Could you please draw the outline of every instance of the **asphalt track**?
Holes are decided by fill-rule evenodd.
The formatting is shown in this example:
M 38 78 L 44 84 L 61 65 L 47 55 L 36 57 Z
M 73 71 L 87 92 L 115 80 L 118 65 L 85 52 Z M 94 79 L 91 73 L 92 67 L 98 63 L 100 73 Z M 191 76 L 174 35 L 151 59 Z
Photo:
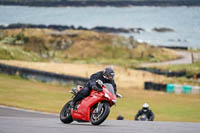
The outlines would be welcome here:
M 59 116 L 55 114 L 42 113 L 33 111 L 30 111 L 13 108 L 2 106 L 0 106 L 0 133 L 200 133 L 200 123 L 184 122 L 155 122 L 157 121 L 151 122 L 139 122 L 131 120 L 106 120 L 102 125 L 98 126 L 94 126 L 89 123 L 83 123 L 73 122 L 70 124 L 64 124 L 59 120 Z

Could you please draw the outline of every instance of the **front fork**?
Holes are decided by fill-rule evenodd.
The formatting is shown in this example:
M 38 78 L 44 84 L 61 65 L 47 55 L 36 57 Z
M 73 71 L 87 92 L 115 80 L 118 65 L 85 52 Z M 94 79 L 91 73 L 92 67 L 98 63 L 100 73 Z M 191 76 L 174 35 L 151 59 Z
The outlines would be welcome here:
M 103 107 L 103 103 L 98 103 L 97 108 L 96 106 L 95 113 L 98 114 L 99 114 Z
M 94 113 L 98 114 L 102 112 L 101 111 L 104 105 L 104 102 L 100 103 L 99 102 L 96 108 L 95 107 Z

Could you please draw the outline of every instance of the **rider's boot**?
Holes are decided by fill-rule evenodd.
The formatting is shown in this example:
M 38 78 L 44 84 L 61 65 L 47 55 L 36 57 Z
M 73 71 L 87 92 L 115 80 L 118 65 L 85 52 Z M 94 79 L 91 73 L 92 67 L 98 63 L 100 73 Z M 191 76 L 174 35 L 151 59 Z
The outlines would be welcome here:
M 70 102 L 70 107 L 74 109 L 75 109 L 75 104 L 72 100 L 72 102 Z

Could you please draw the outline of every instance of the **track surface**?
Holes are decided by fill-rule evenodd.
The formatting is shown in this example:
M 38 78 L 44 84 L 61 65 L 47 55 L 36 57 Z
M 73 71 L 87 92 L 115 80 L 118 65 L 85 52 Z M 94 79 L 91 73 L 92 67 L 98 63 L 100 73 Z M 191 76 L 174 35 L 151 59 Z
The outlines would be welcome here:
M 74 122 L 71 124 L 64 124 L 60 122 L 59 117 L 58 115 L 37 112 L 24 110 L 13 108 L 2 106 L 0 106 L 0 133 L 200 133 L 200 123 L 180 122 L 139 122 L 128 120 L 119 121 L 115 120 L 106 120 L 102 125 L 98 126 L 94 126 L 89 123 L 80 123 Z

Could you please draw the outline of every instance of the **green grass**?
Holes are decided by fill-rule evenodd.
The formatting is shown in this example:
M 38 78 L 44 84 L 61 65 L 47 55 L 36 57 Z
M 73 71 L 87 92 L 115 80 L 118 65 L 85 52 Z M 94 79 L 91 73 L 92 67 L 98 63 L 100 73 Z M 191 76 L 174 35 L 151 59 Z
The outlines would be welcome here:
M 200 51 L 199 47 L 198 49 L 189 49 L 190 52 L 195 52 L 193 53 L 199 52 L 200 52 Z
M 35 53 L 34 52 L 30 52 L 24 51 L 21 47 L 17 46 L 13 46 L 5 45 L 0 43 L 0 59 L 13 60 L 18 60 L 33 61 L 43 61 L 43 59 Z
M 0 74 L 0 104 L 18 107 L 43 111 L 54 112 L 59 112 L 59 111 L 64 103 L 68 100 L 69 100 L 70 95 L 66 92 L 69 90 L 69 87 L 66 88 L 66 87 L 48 84 L 32 81 L 21 79 L 20 77 L 14 76 L 10 76 L 2 74 Z
M 68 62 L 71 63 L 76 63 L 91 64 L 98 64 L 113 65 L 113 64 L 124 67 L 128 68 L 126 67 L 134 68 L 141 63 L 145 61 L 134 59 L 119 59 L 121 58 L 117 59 L 113 59 L 99 58 L 85 58 L 83 59 L 72 59 Z
M 191 78 L 187 78 L 187 76 L 191 76 L 196 77 L 194 76 L 200 73 L 200 61 L 199 61 L 197 62 L 196 62 L 192 64 L 185 64 L 171 65 L 161 66 L 151 67 L 154 68 L 164 70 L 177 72 L 184 71 L 186 72 L 186 75 L 182 77 L 177 77 L 165 79 L 164 83 L 171 83 L 176 84 L 185 85 L 200 86 L 200 80 L 198 79 Z
M 118 88 L 118 92 L 122 94 L 123 98 L 118 100 L 117 106 L 113 106 L 111 109 L 111 112 L 108 119 L 115 119 L 119 115 L 125 116 L 124 117 L 129 120 L 133 120 L 134 116 L 141 107 L 144 102 L 148 102 L 151 108 L 155 114 L 155 121 L 183 121 L 200 122 L 200 95 L 185 95 L 167 94 L 163 92 L 145 91 L 140 89 L 134 88 Z M 66 87 L 67 86 L 60 86 L 53 84 L 47 84 L 35 81 L 25 80 L 17 76 L 11 76 L 3 74 L 0 74 L 0 104 L 5 105 L 42 111 L 49 112 L 59 113 L 59 112 L 62 107 L 71 97 L 70 93 L 66 93 L 72 88 L 70 86 Z
M 124 97 L 125 98 L 118 100 L 118 105 L 115 110 L 112 110 L 111 117 L 115 114 L 120 114 L 126 118 L 124 119 L 134 119 L 135 114 L 137 113 L 138 109 L 140 109 L 143 103 L 147 102 L 150 104 L 150 108 L 151 108 L 155 115 L 155 120 L 162 121 L 188 121 L 199 122 L 200 120 L 200 112 L 199 114 L 200 108 L 199 100 L 200 96 L 198 95 L 185 95 L 167 94 L 163 92 L 144 91 L 130 90 L 126 92 L 123 93 Z M 129 95 L 132 94 L 131 96 Z
M 160 66 L 155 68 L 158 68 L 163 70 L 176 71 L 186 71 L 188 75 L 189 74 L 196 74 L 200 73 L 200 61 L 196 62 L 192 64 L 184 64 L 174 65 Z

